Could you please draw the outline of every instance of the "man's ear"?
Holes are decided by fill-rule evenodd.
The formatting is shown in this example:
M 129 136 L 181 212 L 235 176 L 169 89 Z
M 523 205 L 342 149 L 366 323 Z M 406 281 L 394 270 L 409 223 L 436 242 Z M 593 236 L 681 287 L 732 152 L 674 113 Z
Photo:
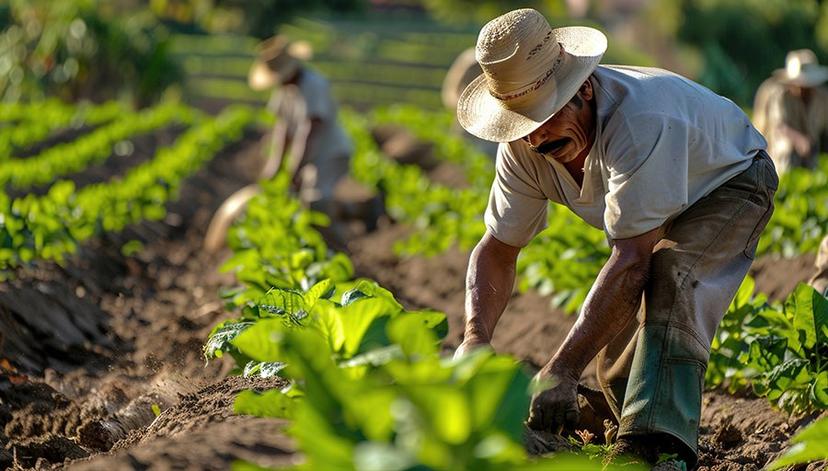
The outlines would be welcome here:
M 585 101 L 590 101 L 593 97 L 593 88 L 591 83 L 588 78 L 581 86 L 578 92 Z

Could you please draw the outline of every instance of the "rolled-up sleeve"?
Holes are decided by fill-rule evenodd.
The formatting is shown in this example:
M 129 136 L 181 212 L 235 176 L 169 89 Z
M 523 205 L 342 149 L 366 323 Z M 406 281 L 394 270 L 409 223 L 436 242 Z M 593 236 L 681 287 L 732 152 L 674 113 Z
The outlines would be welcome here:
M 606 232 L 612 239 L 625 239 L 640 235 L 660 226 L 673 216 L 684 210 L 688 204 L 688 150 L 689 128 L 684 124 L 665 115 L 650 113 L 623 120 L 623 125 L 614 131 L 607 150 L 609 174 L 604 221 Z
M 495 178 L 490 193 L 488 205 L 484 218 L 487 229 L 495 238 L 504 243 L 516 247 L 524 247 L 536 235 L 545 228 L 548 201 L 538 187 L 537 181 L 532 176 L 532 172 L 515 159 L 508 144 L 501 144 L 498 149 Z

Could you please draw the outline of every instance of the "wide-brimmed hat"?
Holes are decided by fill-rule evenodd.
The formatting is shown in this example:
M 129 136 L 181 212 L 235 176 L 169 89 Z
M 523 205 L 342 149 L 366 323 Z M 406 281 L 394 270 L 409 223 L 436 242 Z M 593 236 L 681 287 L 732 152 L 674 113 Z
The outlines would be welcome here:
M 784 69 L 777 69 L 774 73 L 774 77 L 782 83 L 806 87 L 814 87 L 828 81 L 828 67 L 820 66 L 814 51 L 807 49 L 801 49 L 788 52 Z
M 259 53 L 249 72 L 248 83 L 251 88 L 258 91 L 270 88 L 291 78 L 297 71 L 301 65 L 301 60 L 309 60 L 312 55 L 312 49 L 309 43 L 303 41 L 291 42 L 286 36 L 278 35 L 265 40 L 257 46 Z
M 447 72 L 442 84 L 441 95 L 443 105 L 450 110 L 455 110 L 459 99 L 462 93 L 468 85 L 483 72 L 475 57 L 475 48 L 471 47 L 463 51 L 454 61 Z
M 598 30 L 587 27 L 565 27 L 553 29 L 540 13 L 532 9 L 522 9 L 509 12 L 489 22 L 481 29 L 476 46 L 476 58 L 484 73 L 470 83 L 460 97 L 457 107 L 458 121 L 468 132 L 483 139 L 498 142 L 510 142 L 529 134 L 538 128 L 558 111 L 571 99 L 597 66 L 607 47 L 607 37 Z

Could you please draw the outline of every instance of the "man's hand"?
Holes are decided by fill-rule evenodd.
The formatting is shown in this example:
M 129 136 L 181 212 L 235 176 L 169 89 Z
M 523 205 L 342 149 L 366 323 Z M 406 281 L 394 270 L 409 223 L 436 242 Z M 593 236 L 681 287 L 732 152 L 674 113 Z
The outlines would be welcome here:
M 784 126 L 783 131 L 791 142 L 794 149 L 799 156 L 804 157 L 810 156 L 811 152 L 811 143 L 809 138 L 804 134 L 788 126 Z
M 578 404 L 577 391 L 578 379 L 565 372 L 557 373 L 546 372 L 542 371 L 535 377 L 534 381 L 541 384 L 546 383 L 552 384 L 551 388 L 542 391 L 533 395 L 527 425 L 534 430 L 547 431 L 558 434 L 563 427 L 574 428 L 577 424 L 580 412 Z
M 453 358 L 456 359 L 462 357 L 474 350 L 483 349 L 492 349 L 492 348 L 489 342 L 481 341 L 474 339 L 467 339 L 462 342 L 460 346 L 456 349 Z

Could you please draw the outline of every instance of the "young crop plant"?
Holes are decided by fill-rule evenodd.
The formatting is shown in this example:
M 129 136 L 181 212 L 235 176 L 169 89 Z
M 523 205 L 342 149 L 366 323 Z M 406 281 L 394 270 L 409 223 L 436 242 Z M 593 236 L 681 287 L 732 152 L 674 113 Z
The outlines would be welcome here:
M 808 285 L 800 283 L 782 304 L 770 305 L 762 295 L 753 297 L 754 282 L 748 278 L 740 288 L 714 339 L 706 377 L 707 386 L 723 386 L 733 391 L 749 387 L 758 395 L 766 398 L 777 407 L 790 413 L 798 414 L 828 409 L 828 300 Z
M 86 125 L 92 126 L 111 121 L 127 113 L 127 108 L 119 102 L 108 102 L 101 105 L 82 104 L 78 106 L 68 105 L 56 100 L 2 106 L 0 110 L 0 162 L 14 157 L 15 152 L 37 143 L 59 130 Z
M 805 428 L 792 438 L 792 446 L 781 456 L 772 462 L 767 467 L 768 470 L 775 470 L 788 467 L 795 465 L 801 465 L 828 459 L 828 416 L 825 416 Z
M 599 464 L 583 456 L 557 456 L 550 459 L 528 459 L 523 447 L 524 420 L 528 410 L 530 378 L 515 360 L 484 349 L 457 360 L 440 357 L 440 342 L 448 330 L 444 314 L 432 311 L 406 311 L 390 292 L 369 280 L 352 280 L 353 271 L 344 255 L 330 253 L 312 225 L 326 222 L 319 216 L 302 208 L 288 193 L 288 178 L 280 173 L 274 181 L 263 184 L 264 193 L 250 201 L 246 215 L 232 227 L 229 243 L 235 254 L 224 267 L 235 271 L 242 285 L 225 293 L 231 307 L 241 309 L 241 317 L 217 325 L 204 347 L 207 359 L 229 354 L 237 364 L 236 373 L 266 377 L 277 375 L 290 381 L 289 386 L 263 392 L 244 391 L 237 397 L 234 408 L 237 413 L 291 419 L 289 429 L 305 459 L 296 469 L 414 470 L 494 469 L 593 469 Z M 237 463 L 233 469 L 262 469 L 250 464 Z
M 758 244 L 757 254 L 777 253 L 789 258 L 801 253 L 816 252 L 821 240 L 828 232 L 828 157 L 822 154 L 816 169 L 793 168 L 780 176 L 780 184 L 775 196 L 775 210 Z
M 9 276 L 8 271 L 24 263 L 42 259 L 62 262 L 67 254 L 73 253 L 82 242 L 102 233 L 120 231 L 127 225 L 145 220 L 160 220 L 166 215 L 166 203 L 176 198 L 182 181 L 199 169 L 227 144 L 241 138 L 243 130 L 256 122 L 258 116 L 249 109 L 241 107 L 228 107 L 218 117 L 202 120 L 179 137 L 172 146 L 158 150 L 153 159 L 134 168 L 120 178 L 111 181 L 85 186 L 77 191 L 72 181 L 61 181 L 52 185 L 47 194 L 40 196 L 30 194 L 13 200 L 0 191 L 0 275 Z
M 200 112 L 187 106 L 176 104 L 168 104 L 135 113 L 126 113 L 113 122 L 103 126 L 73 141 L 48 148 L 37 155 L 22 159 L 14 159 L 4 162 L 0 169 L 0 188 L 9 185 L 18 189 L 25 189 L 33 185 L 46 184 L 71 172 L 80 171 L 93 164 L 104 160 L 111 155 L 115 144 L 131 136 L 152 131 L 173 123 L 191 124 L 198 120 Z

